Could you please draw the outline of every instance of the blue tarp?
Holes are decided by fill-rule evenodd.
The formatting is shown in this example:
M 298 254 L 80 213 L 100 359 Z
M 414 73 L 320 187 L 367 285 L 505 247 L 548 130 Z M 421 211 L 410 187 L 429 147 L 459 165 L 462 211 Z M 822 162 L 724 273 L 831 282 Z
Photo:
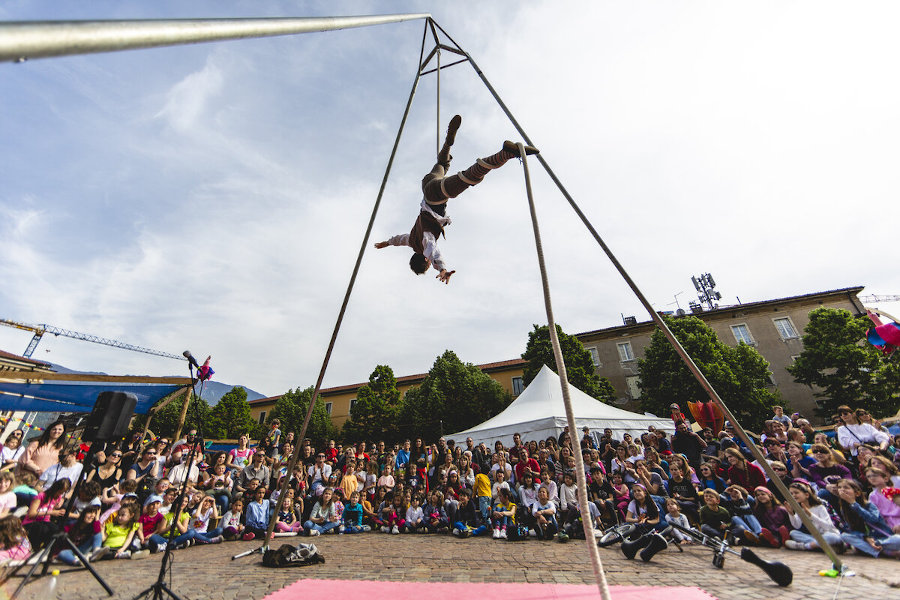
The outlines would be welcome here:
M 133 393 L 138 399 L 135 413 L 145 415 L 157 401 L 179 389 L 181 385 L 157 384 L 78 383 L 51 383 L 47 382 L 38 384 L 0 382 L 0 410 L 52 412 L 91 412 L 99 394 L 105 391 L 115 391 Z

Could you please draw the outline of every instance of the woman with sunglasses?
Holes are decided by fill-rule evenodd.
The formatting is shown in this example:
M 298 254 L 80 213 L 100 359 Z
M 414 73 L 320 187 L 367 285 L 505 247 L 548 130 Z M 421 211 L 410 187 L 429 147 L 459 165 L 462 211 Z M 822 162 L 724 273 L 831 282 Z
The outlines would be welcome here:
M 2 461 L 2 469 L 8 469 L 13 467 L 26 449 L 22 446 L 24 431 L 19 428 L 9 434 L 0 452 L 0 461 Z
M 97 481 L 103 490 L 105 490 L 117 484 L 122 480 L 123 474 L 121 463 L 123 453 L 120 449 L 115 449 L 108 454 L 105 462 L 101 464 L 89 472 L 86 478 L 87 481 Z
M 152 479 L 158 478 L 158 471 L 157 452 L 155 447 L 147 447 L 142 452 L 139 460 L 131 465 L 126 475 L 126 479 L 140 481 L 148 476 Z
M 858 420 L 855 414 L 847 405 L 838 407 L 838 415 L 841 422 L 836 429 L 838 443 L 843 447 L 849 449 L 852 455 L 857 455 L 857 447 L 863 444 L 870 444 L 878 446 L 880 450 L 886 450 L 890 442 L 890 436 L 886 433 L 877 429 L 869 423 L 863 423 Z
M 852 477 L 850 470 L 846 467 L 837 463 L 834 459 L 831 449 L 827 446 L 823 444 L 814 444 L 811 450 L 817 463 L 809 466 L 807 470 L 810 480 L 814 483 L 822 490 L 827 486 L 827 477 L 848 478 Z

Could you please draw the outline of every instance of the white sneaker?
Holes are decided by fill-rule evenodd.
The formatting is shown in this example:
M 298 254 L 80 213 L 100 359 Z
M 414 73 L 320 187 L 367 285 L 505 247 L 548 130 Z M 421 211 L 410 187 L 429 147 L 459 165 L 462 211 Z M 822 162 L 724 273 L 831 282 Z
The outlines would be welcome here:
M 806 546 L 803 543 L 793 540 L 788 539 L 784 543 L 785 548 L 793 550 L 806 550 Z
M 460 532 L 461 531 L 457 528 L 454 528 L 452 531 L 452 533 L 453 535 L 458 536 Z
M 495 528 L 493 531 L 492 538 L 495 539 L 500 539 L 500 530 L 499 528 Z
M 501 530 L 500 528 L 499 538 L 502 539 L 508 539 L 507 536 L 507 532 L 506 528 L 502 528 Z
M 89 558 L 89 562 L 94 562 L 100 560 L 114 550 L 111 549 L 113 548 L 101 546 L 92 552 Z M 163 548 L 166 546 L 163 544 Z
M 310 536 L 319 536 L 320 534 L 320 532 L 316 529 L 311 529 L 309 533 L 310 533 Z
M 163 552 L 164 552 L 167 547 L 167 542 L 161 542 L 157 547 L 155 551 L 156 553 Z
M 398 526 L 394 525 L 391 531 L 392 534 L 399 534 L 400 532 Z
M 390 528 L 387 526 L 383 526 L 382 525 L 381 530 L 384 533 L 388 533 L 390 532 Z
M 529 536 L 532 537 L 538 537 L 537 531 L 532 529 L 533 530 L 529 530 Z
M 369 532 L 373 529 L 371 527 L 367 525 L 363 525 L 362 527 L 362 531 L 365 532 Z

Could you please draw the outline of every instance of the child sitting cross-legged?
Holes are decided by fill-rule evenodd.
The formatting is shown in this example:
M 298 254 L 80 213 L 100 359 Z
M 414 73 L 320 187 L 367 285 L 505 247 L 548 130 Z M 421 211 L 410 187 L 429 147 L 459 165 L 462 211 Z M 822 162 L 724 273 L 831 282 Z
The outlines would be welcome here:
M 73 523 L 65 527 L 69 538 L 83 555 L 91 562 L 98 560 L 113 550 L 103 546 L 102 529 L 99 520 L 101 506 L 97 504 L 86 506 L 80 513 L 78 519 Z M 68 547 L 59 552 L 56 558 L 61 562 L 73 566 L 78 564 L 78 560 L 74 552 Z
M 699 514 L 702 532 L 712 537 L 724 538 L 728 532 L 731 526 L 731 514 L 725 509 L 720 506 L 720 497 L 718 493 L 711 489 L 706 488 L 703 492 L 703 498 L 705 505 L 700 509 Z
M 129 501 L 122 504 L 118 511 L 110 516 L 104 525 L 102 531 L 103 545 L 110 548 L 116 558 L 130 558 L 137 559 L 146 557 L 150 552 L 146 550 L 136 550 L 132 552 L 130 548 L 140 528 L 138 521 L 138 514 L 139 510 L 137 504 Z
M 382 528 L 383 533 L 399 534 L 405 526 L 405 517 L 407 506 L 405 505 L 403 492 L 399 489 L 396 489 L 386 497 L 385 505 L 382 511 L 382 520 L 386 523 Z
M 302 531 L 302 524 L 296 513 L 294 506 L 294 490 L 289 487 L 285 494 L 281 509 L 278 513 L 275 526 L 275 531 L 279 533 L 290 533 L 297 534 Z
M 310 536 L 317 536 L 337 528 L 341 525 L 337 512 L 336 502 L 334 500 L 334 490 L 330 487 L 326 487 L 322 492 L 321 498 L 314 505 L 309 518 L 304 526 Z
M 480 512 L 476 509 L 472 500 L 472 494 L 471 490 L 463 488 L 459 493 L 459 502 L 456 514 L 456 520 L 454 524 L 453 534 L 462 538 L 466 538 L 470 536 L 478 536 L 484 534 L 487 530 L 487 526 L 480 523 Z
M 352 491 L 344 507 L 343 518 L 344 529 L 343 533 L 350 534 L 371 531 L 371 527 L 363 524 L 364 507 L 360 500 L 361 494 L 357 491 Z

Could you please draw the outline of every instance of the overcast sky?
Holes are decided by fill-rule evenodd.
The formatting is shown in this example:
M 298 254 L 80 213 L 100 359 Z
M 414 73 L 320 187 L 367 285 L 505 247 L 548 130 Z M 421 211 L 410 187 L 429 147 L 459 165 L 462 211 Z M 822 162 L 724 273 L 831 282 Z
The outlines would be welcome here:
M 211 353 L 218 379 L 270 395 L 315 383 L 369 218 L 416 70 L 424 22 L 416 21 L 363 29 L 0 64 L 0 318 L 45 323 L 172 352 L 190 349 L 199 359 Z M 892 2 L 406 2 L 110 1 L 51 3 L 20 0 L 0 4 L 2 20 L 349 15 L 430 12 L 479 65 L 585 213 L 656 308 L 671 311 L 695 298 L 690 276 L 711 272 L 728 305 L 864 284 L 864 294 L 900 294 L 894 234 L 900 169 L 899 4 Z M 406 249 L 371 250 L 371 243 L 410 229 L 419 208 L 421 176 L 431 168 L 435 150 L 435 77 L 422 79 L 324 384 L 333 386 L 364 381 L 377 364 L 389 364 L 398 376 L 426 371 L 446 348 L 473 364 L 517 358 L 534 323 L 546 323 L 522 170 L 514 160 L 448 205 L 453 221 L 440 247 L 455 273 L 449 286 L 410 273 Z M 557 322 L 570 334 L 621 324 L 621 315 L 648 316 L 537 162 L 530 163 Z M 463 115 L 452 168 L 463 169 L 518 136 L 471 67 L 461 64 L 441 74 L 441 132 L 454 112 Z M 175 361 L 47 335 L 33 357 L 74 368 L 120 374 L 184 374 Z M 0 348 L 21 354 L 31 334 L 0 327 Z

